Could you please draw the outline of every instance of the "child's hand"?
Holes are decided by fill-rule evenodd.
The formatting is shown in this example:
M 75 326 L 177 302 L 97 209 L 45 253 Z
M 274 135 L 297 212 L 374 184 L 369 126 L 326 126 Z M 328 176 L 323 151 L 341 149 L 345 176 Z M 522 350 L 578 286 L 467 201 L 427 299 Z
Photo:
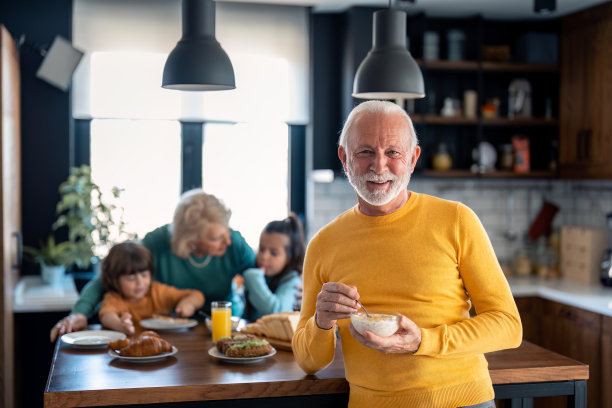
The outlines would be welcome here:
M 192 304 L 188 302 L 183 302 L 178 304 L 174 311 L 180 316 L 183 317 L 188 317 L 192 316 L 195 312 L 196 311 L 196 307 Z
M 135 332 L 135 328 L 132 320 L 132 316 L 131 314 L 126 312 L 121 315 L 120 318 L 122 329 L 123 332 L 128 335 L 133 335 Z

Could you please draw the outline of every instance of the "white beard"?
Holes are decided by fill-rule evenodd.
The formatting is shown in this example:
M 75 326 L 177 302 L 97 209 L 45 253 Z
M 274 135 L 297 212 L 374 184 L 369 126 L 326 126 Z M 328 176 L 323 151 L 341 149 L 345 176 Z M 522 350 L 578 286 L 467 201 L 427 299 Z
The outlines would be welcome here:
M 399 193 L 406 190 L 410 181 L 411 174 L 408 168 L 402 176 L 397 176 L 391 173 L 377 174 L 371 171 L 362 175 L 355 175 L 352 169 L 351 163 L 347 161 L 347 175 L 349 183 L 353 186 L 359 197 L 369 204 L 375 206 L 382 206 L 390 202 L 399 195 Z M 391 181 L 388 191 L 380 190 L 376 190 L 370 191 L 367 186 L 367 181 L 382 182 Z

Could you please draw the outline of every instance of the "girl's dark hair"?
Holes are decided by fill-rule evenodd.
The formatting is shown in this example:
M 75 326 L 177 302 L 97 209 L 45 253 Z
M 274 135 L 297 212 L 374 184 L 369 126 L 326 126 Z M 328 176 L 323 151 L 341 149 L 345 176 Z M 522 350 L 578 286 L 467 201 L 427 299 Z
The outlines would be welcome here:
M 140 243 L 132 241 L 128 241 L 114 245 L 110 250 L 108 254 L 103 261 L 101 274 L 102 276 L 102 281 L 105 290 L 120 293 L 119 277 L 123 275 L 129 275 L 144 271 L 149 270 L 152 277 L 154 270 L 153 261 L 153 257 L 150 251 Z
M 275 290 L 279 280 L 291 270 L 295 270 L 300 274 L 302 273 L 305 250 L 304 234 L 302 224 L 295 213 L 291 213 L 285 220 L 273 221 L 267 224 L 261 233 L 276 233 L 283 234 L 289 237 L 289 242 L 286 248 L 288 260 L 287 264 L 281 273 L 280 273 L 273 278 L 271 290 Z

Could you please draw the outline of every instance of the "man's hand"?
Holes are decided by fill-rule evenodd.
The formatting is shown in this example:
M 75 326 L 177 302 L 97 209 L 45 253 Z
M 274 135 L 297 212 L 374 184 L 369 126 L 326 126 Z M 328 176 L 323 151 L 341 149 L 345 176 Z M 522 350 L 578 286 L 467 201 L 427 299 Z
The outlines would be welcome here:
M 65 317 L 56 323 L 53 327 L 50 332 L 50 341 L 54 343 L 56 339 L 64 334 L 85 329 L 87 325 L 87 319 L 85 315 L 78 313 L 72 314 Z
M 399 321 L 399 327 L 395 334 L 388 337 L 382 337 L 378 336 L 372 332 L 366 330 L 363 335 L 358 333 L 352 324 L 349 324 L 349 329 L 354 338 L 365 346 L 379 351 L 386 354 L 397 353 L 413 353 L 417 351 L 421 342 L 421 332 L 419 328 L 413 321 L 402 315 Z
M 335 325 L 337 320 L 350 317 L 350 313 L 354 312 L 358 309 L 357 302 L 359 298 L 359 294 L 355 286 L 349 286 L 339 282 L 328 282 L 323 284 L 320 292 L 317 297 L 316 308 L 316 312 L 315 316 L 318 327 L 327 330 L 331 329 Z

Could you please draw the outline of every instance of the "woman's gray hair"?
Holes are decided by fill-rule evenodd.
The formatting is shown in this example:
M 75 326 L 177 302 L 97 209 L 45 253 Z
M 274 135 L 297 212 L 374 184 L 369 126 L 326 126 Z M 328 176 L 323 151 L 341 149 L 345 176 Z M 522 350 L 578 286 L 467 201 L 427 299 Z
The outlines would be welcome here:
M 348 132 L 358 117 L 363 114 L 370 113 L 398 114 L 405 118 L 411 138 L 411 154 L 418 144 L 418 140 L 412 121 L 409 116 L 403 108 L 393 102 L 378 100 L 370 100 L 362 103 L 353 108 L 353 109 L 348 116 L 341 133 L 337 144 L 346 150 L 347 146 L 347 138 Z
M 193 244 L 199 240 L 210 224 L 217 223 L 222 224 L 227 226 L 232 212 L 217 198 L 213 195 L 205 193 L 200 189 L 194 189 L 183 193 L 176 207 L 171 228 L 171 244 L 173 253 L 182 258 L 187 258 L 190 254 L 192 250 Z

